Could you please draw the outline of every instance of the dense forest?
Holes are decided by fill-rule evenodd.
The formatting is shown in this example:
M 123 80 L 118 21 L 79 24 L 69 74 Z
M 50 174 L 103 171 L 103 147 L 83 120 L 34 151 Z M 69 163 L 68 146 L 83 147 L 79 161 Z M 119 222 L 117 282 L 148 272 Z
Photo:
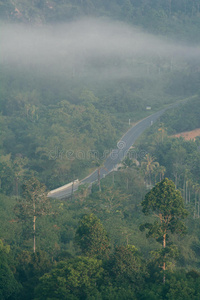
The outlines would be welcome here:
M 0 300 L 89 299 L 159 299 L 200 299 L 200 138 L 188 141 L 181 137 L 177 139 L 173 134 L 200 128 L 200 57 L 199 53 L 200 31 L 200 0 L 141 1 L 135 0 L 73 0 L 0 0 L 1 41 L 0 84 L 0 248 Z M 76 179 L 82 179 L 103 164 L 105 157 L 115 146 L 123 134 L 138 121 L 176 102 L 178 106 L 170 109 L 137 140 L 117 170 L 102 179 L 100 185 L 81 185 L 71 198 L 61 200 L 47 198 L 47 192 Z
M 195 42 L 200 42 L 199 33 L 199 22 L 200 4 L 199 0 L 166 0 L 126 0 L 122 1 L 118 0 L 112 0 L 108 1 L 102 0 L 49 0 L 34 0 L 30 1 L 24 0 L 1 0 L 1 19 L 16 22 L 22 22 L 29 24 L 40 25 L 46 23 L 66 22 L 68 20 L 76 19 L 83 16 L 106 17 L 122 21 L 142 27 L 151 32 L 164 35 L 169 35 L 175 38 L 179 35 L 179 39 L 193 40 Z

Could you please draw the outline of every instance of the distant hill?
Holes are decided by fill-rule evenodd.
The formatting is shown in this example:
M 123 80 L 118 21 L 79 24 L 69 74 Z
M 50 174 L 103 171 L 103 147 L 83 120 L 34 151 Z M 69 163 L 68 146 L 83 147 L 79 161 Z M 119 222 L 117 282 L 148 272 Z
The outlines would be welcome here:
M 39 25 L 51 22 L 65 22 L 70 20 L 79 18 L 83 16 L 106 17 L 122 21 L 142 27 L 150 31 L 158 34 L 167 35 L 174 37 L 178 36 L 181 39 L 198 42 L 200 41 L 200 33 L 199 29 L 200 25 L 200 0 L 185 0 L 184 2 L 179 0 L 169 1 L 149 0 L 145 1 L 137 0 L 111 0 L 107 1 L 103 0 L 48 0 L 35 0 L 31 1 L 27 0 L 0 0 L 0 18 L 2 21 L 17 22 L 21 22 L 29 24 Z

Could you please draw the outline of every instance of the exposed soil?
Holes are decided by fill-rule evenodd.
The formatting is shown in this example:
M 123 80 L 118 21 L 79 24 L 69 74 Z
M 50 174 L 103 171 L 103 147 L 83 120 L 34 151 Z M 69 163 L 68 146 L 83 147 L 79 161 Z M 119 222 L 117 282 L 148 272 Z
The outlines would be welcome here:
M 179 133 L 175 135 L 172 136 L 175 137 L 182 137 L 186 139 L 184 140 L 196 140 L 194 139 L 198 136 L 200 136 L 200 128 L 190 131 Z

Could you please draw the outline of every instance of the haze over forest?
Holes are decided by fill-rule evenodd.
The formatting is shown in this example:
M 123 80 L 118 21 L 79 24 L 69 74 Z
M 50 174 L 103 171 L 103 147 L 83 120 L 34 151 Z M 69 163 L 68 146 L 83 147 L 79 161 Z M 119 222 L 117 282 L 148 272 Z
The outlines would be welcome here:
M 57 76 L 72 76 L 83 77 L 88 79 L 93 76 L 108 79 L 145 76 L 149 67 L 156 72 L 159 68 L 168 69 L 173 68 L 173 64 L 180 64 L 179 68 L 185 69 L 187 63 L 197 64 L 200 59 L 200 47 L 178 41 L 173 41 L 169 38 L 158 36 L 148 33 L 141 29 L 127 24 L 123 22 L 90 18 L 85 18 L 80 20 L 59 24 L 47 25 L 40 27 L 33 27 L 21 24 L 6 24 L 2 26 L 1 43 L 1 64 L 6 65 L 10 64 L 16 67 L 32 68 L 39 71 L 45 70 L 49 71 Z
M 0 0 L 0 109 L 0 300 L 43 300 L 50 299 L 93 300 L 124 299 L 151 300 L 200 300 L 200 136 L 192 140 L 187 140 L 175 134 L 192 131 L 199 132 L 200 120 L 200 0 L 54 0 Z M 111 172 L 100 180 L 101 171 L 106 171 L 104 160 L 110 151 L 119 147 L 118 141 L 135 123 L 175 103 L 179 104 L 168 110 L 154 122 L 150 121 L 144 132 L 139 136 L 125 159 L 118 166 L 118 170 Z M 47 198 L 48 192 L 69 183 L 70 198 Z M 81 180 L 96 171 L 95 182 L 82 184 L 76 191 L 75 180 Z

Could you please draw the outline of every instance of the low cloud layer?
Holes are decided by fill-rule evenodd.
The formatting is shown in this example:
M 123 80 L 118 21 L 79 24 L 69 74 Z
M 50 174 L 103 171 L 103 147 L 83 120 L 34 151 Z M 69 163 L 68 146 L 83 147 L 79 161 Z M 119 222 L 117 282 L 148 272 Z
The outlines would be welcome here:
M 121 76 L 126 75 L 126 76 L 138 71 L 137 69 L 144 68 L 144 64 L 167 64 L 173 59 L 182 62 L 194 60 L 200 60 L 200 47 L 194 47 L 180 44 L 168 41 L 143 32 L 140 30 L 118 22 L 89 19 L 90 20 L 82 20 L 70 23 L 38 28 L 25 27 L 25 25 L 5 25 L 1 27 L 1 64 L 11 64 L 15 66 L 32 67 L 54 72 L 68 75 L 76 73 L 82 76 L 86 76 L 91 72 L 101 73 L 102 75 L 115 76 L 118 70 Z

